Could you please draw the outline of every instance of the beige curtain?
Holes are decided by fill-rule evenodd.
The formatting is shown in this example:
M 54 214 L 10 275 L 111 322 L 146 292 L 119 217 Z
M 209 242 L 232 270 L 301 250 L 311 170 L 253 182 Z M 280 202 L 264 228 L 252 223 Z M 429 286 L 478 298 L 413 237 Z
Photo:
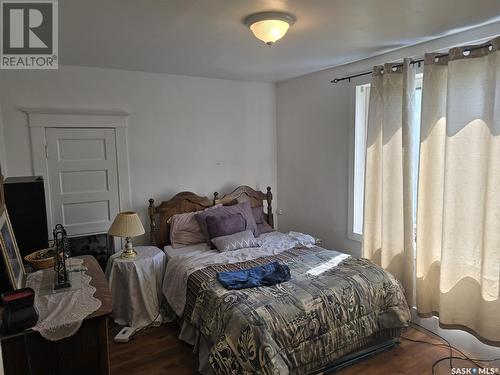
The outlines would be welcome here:
M 370 259 L 390 272 L 401 282 L 405 289 L 408 302 L 413 304 L 414 256 L 413 223 L 414 217 L 412 199 L 413 193 L 412 176 L 413 168 L 411 155 L 413 146 L 411 134 L 416 125 L 415 118 L 415 74 L 409 59 L 405 59 L 403 64 L 388 64 L 374 68 L 371 87 L 367 134 L 364 206 L 363 241 L 363 256 Z
M 451 50 L 449 56 L 439 58 L 434 54 L 426 55 L 424 68 L 417 223 L 416 305 L 419 313 L 426 315 L 439 315 L 441 324 L 469 330 L 487 342 L 500 342 L 500 336 L 500 87 L 500 37 L 483 47 L 474 49 L 467 53 L 467 48 L 456 48 Z

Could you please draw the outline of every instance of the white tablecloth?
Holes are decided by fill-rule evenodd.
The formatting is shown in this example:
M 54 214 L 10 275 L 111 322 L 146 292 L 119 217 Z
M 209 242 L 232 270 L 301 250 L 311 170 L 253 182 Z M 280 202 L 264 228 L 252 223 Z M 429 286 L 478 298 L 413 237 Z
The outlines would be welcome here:
M 137 328 L 141 328 L 151 323 L 156 319 L 161 321 L 161 314 L 159 315 L 160 310 L 162 283 L 166 262 L 166 257 L 163 251 L 156 247 L 146 246 L 135 247 L 137 254 L 135 259 L 124 259 L 120 258 L 121 252 L 117 253 L 110 257 L 105 273 L 112 293 L 113 303 L 113 317 L 116 323 L 121 325 L 125 325 Z
M 91 277 L 83 272 L 77 272 L 77 269 L 83 270 L 82 265 L 83 259 L 71 258 L 68 261 L 68 270 L 72 284 L 71 288 L 63 289 L 57 291 L 53 291 L 53 281 L 55 273 L 52 269 L 41 270 L 34 273 L 28 274 L 27 279 L 26 286 L 30 287 L 35 290 L 35 306 L 39 315 L 38 323 L 32 329 L 40 332 L 43 337 L 51 341 L 56 341 L 71 336 L 77 332 L 81 325 L 84 319 L 98 309 L 101 305 L 101 301 L 93 296 L 97 288 L 90 285 Z

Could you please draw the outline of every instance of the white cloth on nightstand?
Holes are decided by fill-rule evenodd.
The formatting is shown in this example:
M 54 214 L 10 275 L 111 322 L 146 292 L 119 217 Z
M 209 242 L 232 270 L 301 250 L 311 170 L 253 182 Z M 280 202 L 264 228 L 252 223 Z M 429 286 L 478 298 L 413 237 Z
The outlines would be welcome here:
M 52 341 L 57 341 L 73 335 L 77 332 L 85 318 L 100 308 L 101 304 L 100 300 L 94 297 L 96 288 L 90 285 L 91 277 L 85 273 L 86 267 L 82 268 L 83 259 L 71 258 L 67 262 L 67 266 L 72 284 L 71 288 L 63 289 L 56 291 L 53 290 L 54 271 L 50 269 L 41 270 L 27 275 L 27 279 L 26 286 L 32 288 L 35 292 L 35 306 L 39 315 L 38 322 L 32 329 L 39 332 L 46 339 Z M 83 272 L 77 272 L 78 269 Z
M 137 255 L 135 259 L 124 259 L 120 258 L 121 252 L 117 253 L 110 257 L 107 266 L 105 274 L 111 289 L 113 301 L 113 316 L 114 320 L 117 324 L 130 326 L 137 328 L 141 328 L 157 320 L 161 321 L 160 307 L 161 299 L 162 282 L 166 264 L 166 257 L 163 251 L 156 247 L 148 246 L 140 246 L 135 248 Z

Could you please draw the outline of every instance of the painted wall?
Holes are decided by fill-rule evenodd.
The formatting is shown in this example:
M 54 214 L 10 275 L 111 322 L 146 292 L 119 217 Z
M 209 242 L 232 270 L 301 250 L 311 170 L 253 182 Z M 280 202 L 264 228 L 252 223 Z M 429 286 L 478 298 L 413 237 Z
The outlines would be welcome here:
M 370 75 L 336 84 L 329 83 L 333 78 L 342 77 L 348 74 L 370 71 L 374 65 L 400 60 L 404 57 L 421 56 L 426 53 L 498 35 L 500 34 L 500 22 L 402 49 L 376 57 L 277 83 L 277 110 L 278 193 L 280 200 L 279 204 L 282 214 L 279 218 L 281 230 L 297 230 L 310 233 L 322 239 L 325 246 L 360 256 L 361 244 L 348 238 L 349 157 L 353 140 L 351 138 L 354 121 L 354 87 L 358 84 L 370 82 Z
M 2 173 L 5 177 L 7 174 L 6 154 L 5 145 L 5 139 L 4 132 L 3 119 L 1 105 L 0 106 L 0 165 Z M 0 82 L 0 86 L 1 88 L 1 84 Z
M 352 130 L 354 123 L 354 87 L 358 84 L 369 82 L 369 76 L 334 84 L 329 83 L 334 78 L 371 70 L 374 65 L 400 60 L 404 57 L 419 57 L 426 53 L 498 35 L 500 34 L 500 22 L 490 25 L 406 48 L 373 58 L 277 83 L 277 99 L 276 103 L 277 119 L 278 185 L 279 207 L 284 213 L 279 217 L 280 231 L 295 230 L 311 233 L 323 240 L 323 246 L 357 255 L 361 255 L 361 243 L 347 238 L 348 225 L 349 169 L 349 155 L 352 150 Z M 440 334 L 444 334 L 452 344 L 481 358 L 493 358 L 500 357 L 500 349 L 483 344 L 466 332 L 455 330 L 439 330 L 436 318 L 418 319 L 413 320 Z
M 167 199 L 177 192 L 188 190 L 210 197 L 214 191 L 228 192 L 242 183 L 264 190 L 269 185 L 276 191 L 276 157 L 275 90 L 274 84 L 244 82 L 72 66 L 63 66 L 57 71 L 1 71 L 0 102 L 3 112 L 6 155 L 9 176 L 32 175 L 32 167 L 30 141 L 27 117 L 19 107 L 81 109 L 122 110 L 129 112 L 128 137 L 132 199 L 132 208 L 140 213 L 144 224 L 148 225 L 146 210 L 148 198 L 153 197 L 158 201 Z

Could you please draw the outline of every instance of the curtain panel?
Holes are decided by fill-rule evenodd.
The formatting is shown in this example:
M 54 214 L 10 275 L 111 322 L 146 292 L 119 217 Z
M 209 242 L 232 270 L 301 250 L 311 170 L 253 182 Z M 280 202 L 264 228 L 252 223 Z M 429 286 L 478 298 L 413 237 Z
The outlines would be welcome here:
M 416 146 L 411 135 L 416 125 L 415 100 L 415 72 L 409 59 L 405 59 L 403 64 L 388 64 L 374 67 L 371 86 L 366 145 L 365 190 L 364 199 L 363 246 L 363 257 L 367 258 L 391 272 L 403 284 L 408 302 L 413 306 L 414 254 L 414 215 L 412 175 L 415 167 L 412 161 L 412 149 Z
M 416 283 L 416 304 L 418 312 L 423 315 L 439 315 L 441 325 L 468 330 L 486 342 L 498 345 L 500 341 L 500 54 L 500 37 L 483 46 L 452 49 L 447 57 L 429 53 L 425 57 L 423 87 L 418 194 Z

